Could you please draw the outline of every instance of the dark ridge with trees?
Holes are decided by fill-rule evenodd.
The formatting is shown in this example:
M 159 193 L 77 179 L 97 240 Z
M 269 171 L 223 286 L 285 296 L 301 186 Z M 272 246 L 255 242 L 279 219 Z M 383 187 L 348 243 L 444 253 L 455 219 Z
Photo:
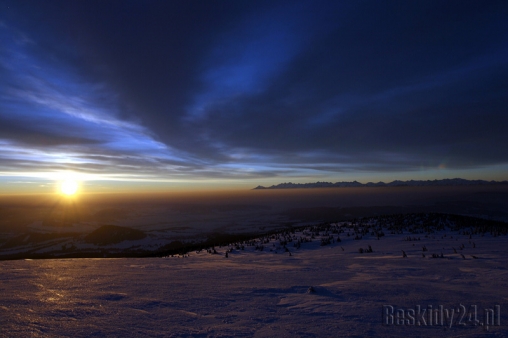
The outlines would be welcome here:
M 459 232 L 464 235 L 481 235 L 490 234 L 494 236 L 508 235 L 508 223 L 500 221 L 490 220 L 466 216 L 436 213 L 412 213 L 408 214 L 397 214 L 353 219 L 347 222 L 354 231 L 345 235 L 355 240 L 359 240 L 368 235 L 379 239 L 387 233 L 396 234 L 407 232 L 414 234 L 429 234 L 446 229 Z M 268 243 L 268 239 L 278 239 L 281 250 L 289 252 L 288 245 L 290 244 L 298 250 L 305 242 L 320 241 L 320 246 L 324 246 L 341 241 L 340 234 L 345 233 L 343 227 L 339 225 L 342 221 L 319 223 L 318 225 L 290 226 L 282 230 L 276 230 L 257 235 L 237 234 L 218 234 L 210 235 L 206 241 L 197 243 L 189 243 L 173 242 L 161 251 L 153 252 L 150 256 L 184 255 L 190 252 L 206 250 L 209 254 L 218 254 L 217 248 L 226 248 L 226 253 L 236 250 L 242 250 L 248 246 L 254 246 L 256 250 L 264 250 L 264 244 Z M 367 249 L 362 249 L 360 253 L 372 253 L 373 249 L 369 245 Z M 295 232 L 302 232 L 306 236 L 302 238 L 295 238 Z
M 85 249 L 77 249 L 74 245 L 49 253 L 37 253 L 37 246 L 23 253 L 3 255 L 0 259 L 6 260 L 15 259 L 94 258 L 143 257 L 161 257 L 179 255 L 185 256 L 193 252 L 205 251 L 210 254 L 225 255 L 250 248 L 259 251 L 272 251 L 289 254 L 303 247 L 308 243 L 317 242 L 322 246 L 339 243 L 344 240 L 379 239 L 388 234 L 406 234 L 405 241 L 419 241 L 421 236 L 429 236 L 434 232 L 446 230 L 455 231 L 466 236 L 482 236 L 489 234 L 495 237 L 508 234 L 508 223 L 500 221 L 483 219 L 469 216 L 435 213 L 409 213 L 357 218 L 346 221 L 333 221 L 310 225 L 296 226 L 289 224 L 285 228 L 262 233 L 239 234 L 221 233 L 212 233 L 203 241 L 173 241 L 154 250 L 147 250 L 133 247 L 125 250 L 103 248 Z M 120 242 L 126 240 L 139 240 L 147 237 L 144 232 L 126 227 L 106 225 L 81 238 L 87 242 L 101 246 Z M 29 245 L 31 241 L 49 241 L 64 237 L 79 241 L 80 236 L 73 233 L 61 234 L 43 234 L 32 233 L 21 235 L 2 245 L 3 248 L 9 248 L 21 243 Z M 370 245 L 366 248 L 360 248 L 359 253 L 368 254 L 376 251 Z M 270 242 L 278 244 L 275 248 L 267 248 Z

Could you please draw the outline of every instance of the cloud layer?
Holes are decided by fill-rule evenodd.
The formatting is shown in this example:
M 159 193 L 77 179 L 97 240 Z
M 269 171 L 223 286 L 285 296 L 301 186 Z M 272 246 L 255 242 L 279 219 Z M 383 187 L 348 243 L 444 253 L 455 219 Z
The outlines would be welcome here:
M 173 1 L 169 2 L 77 1 L 3 1 L 0 10 L 0 171 L 4 176 L 20 172 L 52 172 L 67 169 L 100 176 L 159 180 L 301 177 L 353 177 L 358 173 L 370 173 L 374 179 L 389 173 L 420 173 L 445 167 L 457 171 L 496 168 L 506 168 L 508 161 L 508 111 L 508 4 L 504 2 L 433 1 L 419 2 L 395 1 L 319 1 L 303 2 Z

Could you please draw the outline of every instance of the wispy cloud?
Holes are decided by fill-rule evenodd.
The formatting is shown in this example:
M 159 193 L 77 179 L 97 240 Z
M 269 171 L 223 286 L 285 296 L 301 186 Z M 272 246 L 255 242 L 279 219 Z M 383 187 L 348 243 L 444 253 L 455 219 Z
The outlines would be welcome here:
M 13 4 L 9 15 L 0 12 L 0 140 L 1 175 L 54 173 L 71 170 L 112 180 L 216 180 L 351 177 L 358 175 L 386 176 L 406 172 L 420 176 L 426 171 L 444 170 L 450 173 L 473 170 L 491 174 L 508 165 L 507 102 L 508 24 L 504 18 L 508 7 L 504 2 L 466 3 L 453 7 L 454 16 L 440 15 L 454 6 L 449 2 L 408 3 L 283 1 L 250 3 L 230 2 L 226 4 L 174 2 L 150 2 L 138 5 L 73 2 L 56 12 L 53 4 L 32 3 L 31 10 Z

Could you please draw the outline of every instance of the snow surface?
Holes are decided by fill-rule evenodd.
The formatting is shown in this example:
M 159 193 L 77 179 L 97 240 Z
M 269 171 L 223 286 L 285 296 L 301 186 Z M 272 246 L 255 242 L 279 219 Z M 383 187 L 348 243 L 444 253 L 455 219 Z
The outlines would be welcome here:
M 325 237 L 322 233 L 310 242 L 303 242 L 298 250 L 291 243 L 287 245 L 290 255 L 280 243 L 280 238 L 267 238 L 262 251 L 255 249 L 264 239 L 238 250 L 234 249 L 225 257 L 228 247 L 215 248 L 218 254 L 211 254 L 206 251 L 164 258 L 23 260 L 0 262 L 0 325 L 2 336 L 19 337 L 59 336 L 82 337 L 154 337 L 158 336 L 171 337 L 207 336 L 246 337 L 345 337 L 355 336 L 374 337 L 444 337 L 508 336 L 508 269 L 507 236 L 477 235 L 469 236 L 446 230 L 430 234 L 390 233 L 385 230 L 386 235 L 379 239 L 369 233 L 357 241 L 344 232 L 339 235 L 342 241 L 321 247 L 319 239 Z M 454 318 L 452 324 L 385 325 L 384 304 L 407 310 L 416 306 L 455 309 L 477 305 L 479 322 L 483 322 L 483 310 L 500 306 L 500 324 L 486 328 L 466 318 L 463 326 Z M 359 248 L 367 248 L 371 245 L 373 253 L 359 253 Z M 293 237 L 309 237 L 309 233 L 297 232 Z M 432 254 L 442 254 L 444 258 L 431 258 Z M 429 251 L 421 252 L 424 245 Z M 402 250 L 408 255 L 402 258 Z M 407 241 L 408 236 L 415 240 Z

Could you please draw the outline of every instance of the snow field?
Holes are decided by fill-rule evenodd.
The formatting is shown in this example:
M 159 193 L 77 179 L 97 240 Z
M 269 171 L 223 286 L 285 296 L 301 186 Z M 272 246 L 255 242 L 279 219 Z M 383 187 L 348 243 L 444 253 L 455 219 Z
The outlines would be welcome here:
M 116 259 L 74 259 L 7 261 L 0 262 L 1 275 L 0 324 L 3 336 L 73 336 L 104 337 L 108 336 L 247 337 L 308 337 L 379 336 L 384 337 L 485 336 L 506 337 L 508 333 L 507 300 L 508 281 L 506 235 L 494 236 L 488 233 L 469 236 L 447 228 L 431 233 L 413 234 L 406 230 L 393 234 L 385 227 L 379 240 L 369 232 L 356 241 L 354 227 L 344 223 L 340 234 L 328 234 L 322 231 L 296 249 L 293 242 L 286 245 L 292 256 L 279 244 L 283 236 L 254 241 L 242 250 L 235 249 L 235 244 L 215 248 L 218 254 L 211 254 L 204 250 L 186 255 L 160 258 Z M 482 311 L 500 305 L 500 325 L 487 328 L 471 322 L 446 324 L 385 324 L 384 305 L 391 305 L 396 309 L 414 309 L 416 305 L 449 308 L 477 305 L 480 320 Z M 310 237 L 308 228 L 285 237 Z M 335 242 L 321 246 L 321 238 L 328 239 L 332 235 Z M 359 253 L 360 248 L 367 249 L 370 244 L 373 252 Z M 233 247 L 227 258 L 224 253 Z M 433 253 L 444 256 L 432 258 Z M 408 241 L 408 237 L 421 239 Z

